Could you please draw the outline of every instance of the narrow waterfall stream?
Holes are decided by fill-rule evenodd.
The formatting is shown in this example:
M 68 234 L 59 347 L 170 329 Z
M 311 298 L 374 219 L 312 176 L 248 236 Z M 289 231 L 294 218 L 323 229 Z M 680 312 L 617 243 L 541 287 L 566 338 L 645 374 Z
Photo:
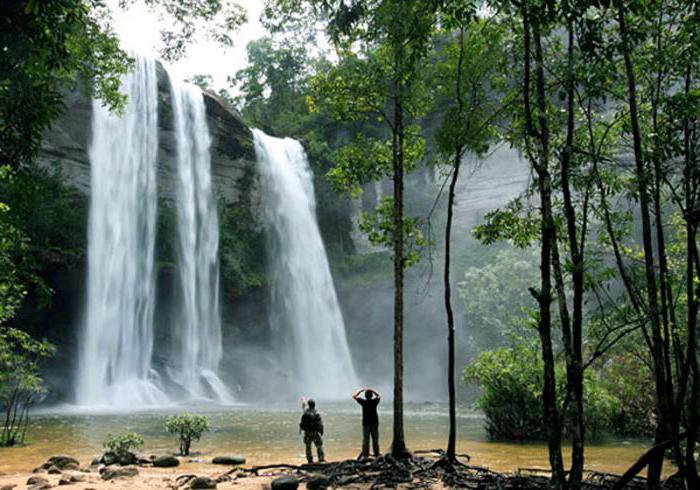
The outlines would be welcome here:
M 168 399 L 159 387 L 158 379 L 151 366 L 155 296 L 154 252 L 156 232 L 157 199 L 156 190 L 156 162 L 158 139 L 156 67 L 154 61 L 138 58 L 134 71 L 123 77 L 122 90 L 128 95 L 128 103 L 121 117 L 114 115 L 97 100 L 93 101 L 92 141 L 89 152 L 91 167 L 91 182 L 88 246 L 87 302 L 81 339 L 76 397 L 77 404 L 88 406 L 131 407 L 163 403 Z
M 317 222 L 313 178 L 306 155 L 301 144 L 296 140 L 271 137 L 259 130 L 253 130 L 261 183 L 265 218 L 268 228 L 269 279 L 271 290 L 270 321 L 279 341 L 280 357 L 289 366 L 291 377 L 297 384 L 294 388 L 300 394 L 327 399 L 346 398 L 358 384 L 346 336 L 344 323 L 333 282 L 325 249 Z
M 214 399 L 221 402 L 232 402 L 232 396 L 217 374 L 222 354 L 221 324 L 219 298 L 219 227 L 216 202 L 212 188 L 210 147 L 211 142 L 202 93 L 197 87 L 176 81 L 171 78 L 171 88 L 177 146 L 177 189 L 176 193 L 178 278 L 180 299 L 176 307 L 174 337 L 174 348 L 170 356 L 172 369 L 171 377 L 184 388 L 189 397 Z

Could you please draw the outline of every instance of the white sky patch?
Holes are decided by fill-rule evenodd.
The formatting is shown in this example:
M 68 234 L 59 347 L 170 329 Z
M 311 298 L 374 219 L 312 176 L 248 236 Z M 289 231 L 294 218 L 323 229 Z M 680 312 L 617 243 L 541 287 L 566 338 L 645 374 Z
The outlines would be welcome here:
M 203 35 L 199 36 L 188 47 L 185 57 L 174 63 L 163 62 L 176 77 L 186 79 L 197 74 L 211 75 L 213 79 L 213 89 L 228 88 L 227 77 L 232 76 L 247 65 L 246 45 L 251 41 L 265 36 L 266 32 L 259 19 L 264 7 L 264 0 L 239 0 L 239 4 L 247 10 L 248 22 L 233 35 L 234 44 L 232 48 L 225 49 L 218 44 L 208 40 Z M 167 24 L 159 20 L 158 13 L 150 10 L 139 1 L 125 11 L 118 8 L 119 0 L 108 0 L 107 3 L 112 11 L 114 20 L 113 26 L 123 48 L 143 55 L 158 58 L 158 50 L 160 43 L 160 29 Z

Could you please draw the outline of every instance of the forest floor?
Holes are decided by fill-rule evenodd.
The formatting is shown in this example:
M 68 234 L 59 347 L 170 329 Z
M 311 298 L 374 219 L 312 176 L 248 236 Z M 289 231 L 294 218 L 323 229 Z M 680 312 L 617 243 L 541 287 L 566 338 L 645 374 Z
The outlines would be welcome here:
M 272 488 L 274 480 L 287 479 L 279 489 L 299 488 L 304 489 L 337 488 L 368 489 L 373 488 L 430 489 L 462 488 L 490 490 L 534 490 L 547 488 L 549 479 L 546 470 L 530 469 L 512 473 L 500 473 L 462 463 L 448 465 L 440 452 L 425 451 L 407 460 L 396 460 L 387 456 L 363 462 L 349 460 L 320 464 L 300 465 L 278 464 L 248 467 L 230 467 L 205 463 L 188 464 L 184 467 L 160 468 L 149 466 L 94 466 L 87 468 L 46 471 L 42 470 L 31 473 L 0 474 L 0 490 L 18 490 L 23 489 L 40 490 L 56 487 L 80 490 L 132 489 L 156 489 L 183 490 L 191 488 L 207 488 L 248 490 Z M 617 479 L 616 475 L 588 472 L 584 486 L 587 490 L 611 488 Z M 645 489 L 645 481 L 639 477 L 626 487 L 630 489 Z M 675 488 L 670 484 L 663 488 Z

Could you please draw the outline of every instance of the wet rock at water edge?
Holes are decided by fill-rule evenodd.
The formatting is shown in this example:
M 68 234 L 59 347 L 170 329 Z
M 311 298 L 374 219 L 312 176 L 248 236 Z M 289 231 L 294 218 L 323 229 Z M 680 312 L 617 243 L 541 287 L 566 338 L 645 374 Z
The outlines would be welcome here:
M 212 464 L 229 465 L 241 465 L 246 463 L 246 458 L 242 456 L 238 455 L 228 455 L 224 456 L 217 456 L 212 459 Z
M 28 490 L 45 490 L 50 488 L 53 486 L 48 482 L 44 483 L 42 483 L 30 486 L 27 487 Z
M 174 456 L 164 455 L 166 456 L 159 456 L 152 460 L 153 467 L 159 467 L 163 468 L 174 467 L 178 466 L 180 463 L 179 459 Z
M 101 457 L 96 459 L 92 461 L 92 465 L 96 465 L 103 464 L 107 466 L 118 464 L 122 466 L 134 465 L 139 463 L 139 458 L 133 452 L 128 452 L 122 455 L 118 455 L 113 452 L 109 451 L 104 453 Z
M 123 467 L 115 467 L 117 468 L 106 467 L 100 470 L 102 480 L 110 480 L 115 478 L 126 477 L 133 477 L 138 475 L 138 468 L 131 466 L 127 466 Z
M 271 486 L 272 490 L 296 490 L 299 484 L 299 480 L 293 476 L 283 476 L 285 477 L 280 477 L 273 480 Z
M 69 456 L 62 455 L 60 456 L 53 456 L 46 462 L 62 470 L 73 470 L 78 469 L 80 464 L 78 460 L 74 458 Z
M 38 484 L 48 483 L 49 481 L 48 479 L 42 476 L 38 476 L 36 475 L 28 478 L 27 483 L 26 481 L 27 486 L 40 485 Z
M 79 470 L 79 461 L 76 459 L 69 456 L 62 456 L 52 456 L 44 463 L 39 467 L 32 471 L 34 472 L 45 471 L 54 468 L 58 470 Z M 55 475 L 56 471 L 53 472 Z
M 192 479 L 189 484 L 191 489 L 214 489 L 218 487 L 216 481 L 208 477 L 203 476 L 199 476 Z
M 55 466 L 52 465 L 52 466 L 48 468 L 47 472 L 50 474 L 61 474 L 62 472 L 60 469 Z
M 85 482 L 86 480 L 86 475 L 82 474 L 71 474 L 69 475 L 63 475 L 60 479 L 58 483 L 60 485 L 68 485 L 76 483 Z
M 330 480 L 325 476 L 321 474 L 314 474 L 309 476 L 309 478 L 306 484 L 306 488 L 310 490 L 321 490 L 329 488 L 331 484 Z

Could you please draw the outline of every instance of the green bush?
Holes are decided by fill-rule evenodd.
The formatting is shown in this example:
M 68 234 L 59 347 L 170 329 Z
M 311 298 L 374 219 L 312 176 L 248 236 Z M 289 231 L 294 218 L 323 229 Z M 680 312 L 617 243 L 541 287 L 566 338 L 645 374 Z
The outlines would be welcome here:
M 208 417 L 200 415 L 196 415 L 188 413 L 170 416 L 166 419 L 165 427 L 168 432 L 179 435 L 180 455 L 189 455 L 192 440 L 199 440 L 204 432 L 210 430 L 210 425 Z
M 542 391 L 543 387 L 542 362 L 536 344 L 524 342 L 513 347 L 483 352 L 469 365 L 464 369 L 462 381 L 478 383 L 481 391 L 475 405 L 486 415 L 486 428 L 490 438 L 512 440 L 540 440 L 546 438 L 546 426 L 543 420 Z M 595 439 L 615 429 L 614 419 L 622 407 L 620 400 L 606 389 L 598 372 L 588 369 L 584 375 L 584 415 L 586 431 L 589 438 Z M 559 409 L 562 410 L 565 393 L 565 370 L 562 362 L 558 362 L 555 368 Z
M 542 363 L 535 350 L 524 346 L 492 350 L 481 353 L 463 372 L 462 381 L 466 383 L 471 382 L 477 383 L 481 389 L 476 405 L 486 415 L 486 430 L 491 438 L 512 440 L 541 439 L 545 434 L 541 399 L 542 385 Z
M 46 341 L 38 341 L 25 332 L 17 329 L 2 326 L 5 311 L 3 307 L 5 300 L 3 296 L 3 283 L 0 279 L 0 406 L 3 410 L 2 421 L 2 428 L 0 432 L 0 446 L 10 446 L 19 445 L 24 443 L 29 421 L 29 409 L 44 391 L 44 382 L 40 375 L 40 361 L 54 354 L 54 346 Z
M 106 441 L 103 443 L 103 447 L 109 452 L 113 453 L 121 460 L 127 459 L 132 450 L 142 446 L 144 442 L 143 438 L 137 433 L 133 432 L 130 432 L 115 436 L 108 434 Z
M 653 386 L 654 382 L 651 372 L 639 358 L 629 353 L 614 356 L 606 362 L 603 371 L 603 386 L 620 402 L 611 422 L 615 433 L 625 436 L 653 436 L 656 424 L 655 407 L 655 394 L 653 389 L 644 389 L 644 387 Z

